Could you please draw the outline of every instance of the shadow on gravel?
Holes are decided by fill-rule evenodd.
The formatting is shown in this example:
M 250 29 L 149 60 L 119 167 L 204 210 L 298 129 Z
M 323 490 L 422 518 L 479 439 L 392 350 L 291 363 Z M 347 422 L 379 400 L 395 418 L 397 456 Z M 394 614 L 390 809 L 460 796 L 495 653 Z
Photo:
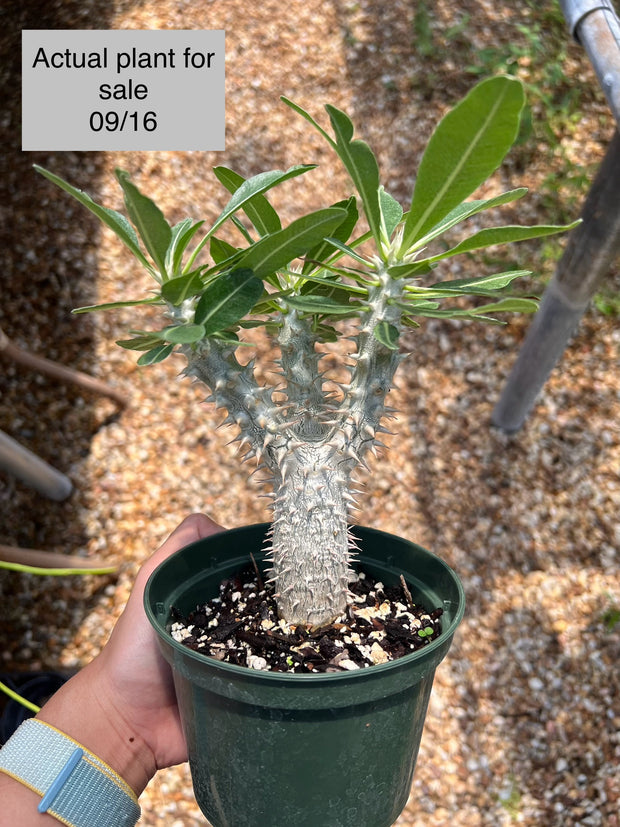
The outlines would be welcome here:
M 91 319 L 69 315 L 72 308 L 94 299 L 97 269 L 96 250 L 99 232 L 97 221 L 31 169 L 34 162 L 47 167 L 91 193 L 97 190 L 101 163 L 95 152 L 21 152 L 21 30 L 26 29 L 106 28 L 106 6 L 93 2 L 27 2 L 23 4 L 8 4 L 0 15 L 0 63 L 5 97 L 0 129 L 2 147 L 0 177 L 0 291 L 0 328 L 16 346 L 86 373 L 95 373 Z M 0 429 L 66 474 L 88 453 L 91 436 L 98 426 L 93 410 L 94 397 L 73 385 L 58 382 L 0 356 Z M 52 503 L 1 471 L 0 476 L 0 543 L 71 552 L 84 540 L 75 508 L 79 493 L 63 503 Z
M 0 14 L 0 77 L 4 95 L 0 125 L 0 328 L 15 346 L 87 373 L 97 374 L 93 351 L 93 327 L 88 316 L 71 317 L 71 308 L 92 302 L 96 293 L 98 221 L 31 169 L 34 162 L 48 168 L 95 195 L 101 171 L 100 154 L 93 152 L 22 152 L 21 147 L 21 31 L 25 29 L 74 29 L 107 28 L 113 7 L 90 0 L 27 0 L 23 3 L 5 4 Z M 0 429 L 69 477 L 89 453 L 91 437 L 117 409 L 114 403 L 97 404 L 94 396 L 71 384 L 60 383 L 0 356 Z M 0 544 L 75 553 L 85 546 L 86 538 L 81 517 L 83 492 L 78 489 L 64 502 L 53 502 L 0 470 Z M 0 616 L 0 639 L 8 642 L 28 634 L 27 602 L 32 599 L 36 586 L 25 576 L 2 572 L 0 586 L 4 604 Z M 86 613 L 94 591 L 110 580 L 84 581 L 79 578 L 45 579 L 38 581 L 47 601 L 61 601 Z M 24 669 L 30 662 L 27 655 L 22 658 Z

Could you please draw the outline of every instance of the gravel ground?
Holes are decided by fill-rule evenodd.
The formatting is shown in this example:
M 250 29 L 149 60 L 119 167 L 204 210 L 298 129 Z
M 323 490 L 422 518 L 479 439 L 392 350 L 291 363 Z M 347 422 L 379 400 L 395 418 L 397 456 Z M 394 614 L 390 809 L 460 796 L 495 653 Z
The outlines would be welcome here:
M 348 110 L 379 156 L 388 188 L 405 203 L 420 154 L 434 123 L 474 82 L 458 60 L 464 37 L 478 50 L 518 40 L 519 25 L 531 23 L 528 3 L 515 10 L 483 0 L 432 4 L 436 54 L 421 56 L 414 42 L 413 3 L 340 0 L 250 5 L 232 0 L 196 4 L 178 0 L 98 3 L 28 2 L 3 14 L 1 70 L 6 98 L 2 118 L 0 327 L 17 344 L 102 378 L 128 397 L 126 409 L 3 362 L 0 427 L 72 477 L 76 492 L 64 503 L 51 503 L 5 475 L 0 475 L 0 543 L 105 557 L 120 566 L 117 578 L 46 579 L 0 574 L 2 670 L 77 669 L 98 652 L 121 611 L 139 565 L 189 511 L 204 510 L 229 527 L 268 518 L 212 408 L 201 404 L 201 389 L 177 378 L 180 362 L 138 370 L 133 355 L 114 346 L 133 316 L 70 317 L 72 306 L 136 295 L 141 277 L 111 237 L 30 169 L 32 161 L 45 165 L 115 208 L 121 204 L 111 171 L 121 165 L 160 202 L 169 219 L 215 217 L 224 200 L 214 192 L 210 166 L 223 162 L 246 175 L 303 162 L 320 162 L 319 170 L 286 186 L 274 201 L 288 219 L 321 204 L 328 185 L 334 201 L 347 192 L 347 182 L 318 139 L 293 120 L 277 98 L 286 93 L 319 117 L 326 100 Z M 524 318 L 488 328 L 431 321 L 407 339 L 413 355 L 403 363 L 393 403 L 399 410 L 388 455 L 371 469 L 363 511 L 363 523 L 413 539 L 440 554 L 461 574 L 468 597 L 468 613 L 448 658 L 438 671 L 409 805 L 397 823 L 414 827 L 620 825 L 620 634 L 619 613 L 620 403 L 618 319 L 589 310 L 522 432 L 510 438 L 489 426 L 492 411 L 530 321 Z M 20 153 L 19 148 L 19 29 L 48 28 L 225 28 L 227 33 L 227 149 L 225 153 Z M 614 127 L 584 57 L 571 45 L 562 68 L 582 91 L 582 120 L 564 125 L 555 153 L 535 145 L 519 149 L 486 190 L 525 184 L 532 190 L 523 211 L 503 214 L 510 221 L 544 220 L 550 209 L 575 216 L 574 190 L 562 188 L 563 206 L 537 193 L 568 159 L 575 181 L 599 163 Z M 181 767 L 159 773 L 142 797 L 144 827 L 196 827 L 205 823 L 193 800 L 188 769 Z M 540 245 L 509 251 L 519 265 L 549 271 L 547 247 Z M 453 274 L 490 272 L 496 261 L 465 262 Z M 460 41 L 445 34 L 470 15 Z M 608 280 L 617 295 L 620 281 L 616 270 Z M 256 343 L 262 359 L 271 356 L 265 343 Z M 527 80 L 527 58 L 517 68 Z

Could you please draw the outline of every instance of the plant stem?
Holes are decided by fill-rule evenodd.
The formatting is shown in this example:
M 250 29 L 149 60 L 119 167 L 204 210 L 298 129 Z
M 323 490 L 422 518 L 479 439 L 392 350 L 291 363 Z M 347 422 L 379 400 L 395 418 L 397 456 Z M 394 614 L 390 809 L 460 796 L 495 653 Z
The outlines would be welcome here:
M 316 342 L 310 319 L 289 308 L 282 311 L 279 336 L 280 362 L 286 400 L 281 404 L 274 403 L 270 389 L 259 387 L 253 375 L 253 363 L 241 367 L 234 354 L 234 347 L 209 340 L 184 350 L 188 360 L 186 373 L 202 380 L 213 392 L 209 400 L 228 411 L 226 422 L 239 426 L 239 442 L 249 445 L 246 458 L 256 456 L 270 472 L 273 489 L 273 520 L 270 557 L 280 616 L 290 623 L 317 626 L 327 625 L 346 609 L 351 556 L 348 529 L 348 512 L 354 501 L 350 490 L 352 474 L 363 461 L 363 455 L 377 444 L 376 436 L 386 411 L 385 401 L 400 359 L 399 354 L 374 336 L 377 325 L 386 323 L 400 329 L 400 305 L 404 282 L 391 278 L 383 266 L 368 299 L 368 310 L 357 334 L 357 353 L 352 355 L 351 379 L 337 408 L 325 392 Z
M 315 626 L 326 625 L 346 609 L 350 562 L 347 513 L 348 509 L 348 462 L 329 444 L 306 442 L 287 454 L 281 468 L 280 483 L 275 494 L 272 540 L 273 576 L 276 582 L 278 607 L 280 615 L 289 622 Z
M 392 385 L 394 375 L 402 358 L 398 352 L 381 343 L 375 336 L 375 330 L 380 323 L 385 322 L 401 330 L 401 310 L 397 301 L 403 296 L 404 280 L 393 279 L 383 267 L 378 273 L 379 285 L 371 287 L 368 302 L 370 311 L 361 328 L 357 340 L 357 351 L 352 357 L 351 380 L 345 391 L 345 398 L 342 405 L 342 412 L 351 425 L 350 447 L 361 457 L 376 444 L 376 433 L 382 430 L 381 421 L 390 411 L 386 406 L 386 398 Z

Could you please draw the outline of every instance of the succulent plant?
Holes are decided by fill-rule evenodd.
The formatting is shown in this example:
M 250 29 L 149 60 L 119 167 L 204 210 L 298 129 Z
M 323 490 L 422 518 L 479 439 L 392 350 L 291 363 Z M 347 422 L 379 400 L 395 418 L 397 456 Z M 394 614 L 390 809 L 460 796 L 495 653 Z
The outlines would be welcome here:
M 226 421 L 235 427 L 246 459 L 254 458 L 270 481 L 273 513 L 270 556 L 280 615 L 289 622 L 319 626 L 329 623 L 346 608 L 353 545 L 348 526 L 357 491 L 357 476 L 371 450 L 375 452 L 391 411 L 386 401 L 401 359 L 401 334 L 424 318 L 454 318 L 497 323 L 496 313 L 534 311 L 536 301 L 506 294 L 506 288 L 526 271 L 512 271 L 470 279 L 433 282 L 432 274 L 437 262 L 493 245 L 549 235 L 569 228 L 554 226 L 503 226 L 473 231 L 453 246 L 436 244 L 449 230 L 483 211 L 512 202 L 526 194 L 522 187 L 485 200 L 466 200 L 498 168 L 517 136 L 524 99 L 522 84 L 514 78 L 500 76 L 481 82 L 440 121 L 421 160 L 412 199 L 407 211 L 381 186 L 378 165 L 370 146 L 355 137 L 353 123 L 342 110 L 326 105 L 331 135 L 297 104 L 282 100 L 321 134 L 344 164 L 356 194 L 283 225 L 265 193 L 313 168 L 311 164 L 262 173 L 248 179 L 225 167 L 215 167 L 215 175 L 231 197 L 214 224 L 205 232 L 204 222 L 187 219 L 171 227 L 157 206 L 120 169 L 117 173 L 130 221 L 44 169 L 38 171 L 75 197 L 112 229 L 156 281 L 156 291 L 147 296 L 79 310 L 84 311 L 148 304 L 161 306 L 167 321 L 160 330 L 136 331 L 119 345 L 143 352 L 137 363 L 150 366 L 179 351 L 188 361 L 184 372 L 210 388 L 209 400 L 226 412 Z M 264 326 L 278 347 L 279 387 L 258 384 L 253 361 L 238 360 L 243 329 Z M 355 344 L 346 362 L 347 378 L 337 383 L 322 371 L 324 349 L 344 335 Z M 235 247 L 215 234 L 229 222 L 239 230 L 240 244 Z M 477 297 L 470 307 L 462 307 L 462 296 Z M 201 260 L 208 244 L 211 261 Z

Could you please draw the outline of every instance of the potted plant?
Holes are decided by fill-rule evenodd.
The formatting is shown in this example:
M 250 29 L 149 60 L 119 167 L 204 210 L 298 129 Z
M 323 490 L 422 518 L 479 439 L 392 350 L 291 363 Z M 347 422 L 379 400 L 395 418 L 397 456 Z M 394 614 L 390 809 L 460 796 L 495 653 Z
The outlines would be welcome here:
M 357 194 L 299 218 L 284 227 L 266 196 L 267 191 L 313 169 L 309 164 L 247 178 L 221 165 L 213 171 L 231 198 L 213 225 L 205 233 L 204 222 L 187 219 L 171 227 L 155 204 L 121 171 L 117 171 L 130 221 L 47 171 L 39 171 L 80 201 L 113 230 L 155 281 L 153 294 L 81 311 L 140 305 L 160 305 L 167 320 L 160 330 L 135 330 L 119 345 L 142 352 L 138 364 L 152 365 L 179 351 L 186 359 L 185 374 L 206 384 L 212 401 L 238 430 L 238 442 L 266 473 L 271 488 L 272 524 L 235 530 L 192 546 L 167 561 L 151 578 L 144 603 L 174 673 L 198 802 L 215 827 L 262 825 L 391 825 L 406 802 L 435 668 L 446 653 L 463 611 L 463 591 L 456 577 L 442 561 L 411 543 L 369 529 L 349 528 L 357 475 L 380 444 L 378 439 L 391 412 L 386 402 L 401 356 L 401 334 L 424 318 L 456 318 L 497 323 L 496 313 L 534 311 L 536 301 L 505 294 L 505 290 L 524 270 L 463 280 L 435 281 L 431 275 L 438 262 L 496 244 L 549 235 L 568 228 L 553 226 L 507 226 L 478 230 L 446 245 L 450 230 L 478 213 L 519 199 L 527 191 L 521 187 L 484 200 L 466 200 L 497 169 L 517 135 L 525 94 L 516 78 L 497 77 L 480 82 L 439 124 L 425 151 L 407 212 L 381 185 L 377 161 L 367 143 L 354 138 L 353 124 L 344 112 L 327 105 L 331 135 L 296 103 L 282 99 L 324 137 L 346 168 Z M 216 594 L 221 580 L 230 577 L 252 553 L 261 566 L 266 558 L 280 616 L 290 626 L 321 630 L 348 611 L 354 533 L 362 568 L 389 584 L 403 575 L 415 600 L 444 611 L 442 633 L 413 654 L 366 669 L 303 675 L 245 668 L 207 658 L 170 638 L 171 605 L 184 613 Z M 279 347 L 279 388 L 258 384 L 252 358 L 242 358 L 244 329 L 262 326 Z M 347 380 L 336 383 L 322 371 L 323 350 L 344 335 L 355 343 L 346 361 Z M 226 223 L 235 225 L 241 242 L 233 245 L 216 234 Z M 475 303 L 463 307 L 463 296 L 475 296 Z M 365 231 L 357 231 L 360 207 Z M 209 245 L 210 261 L 201 260 Z

